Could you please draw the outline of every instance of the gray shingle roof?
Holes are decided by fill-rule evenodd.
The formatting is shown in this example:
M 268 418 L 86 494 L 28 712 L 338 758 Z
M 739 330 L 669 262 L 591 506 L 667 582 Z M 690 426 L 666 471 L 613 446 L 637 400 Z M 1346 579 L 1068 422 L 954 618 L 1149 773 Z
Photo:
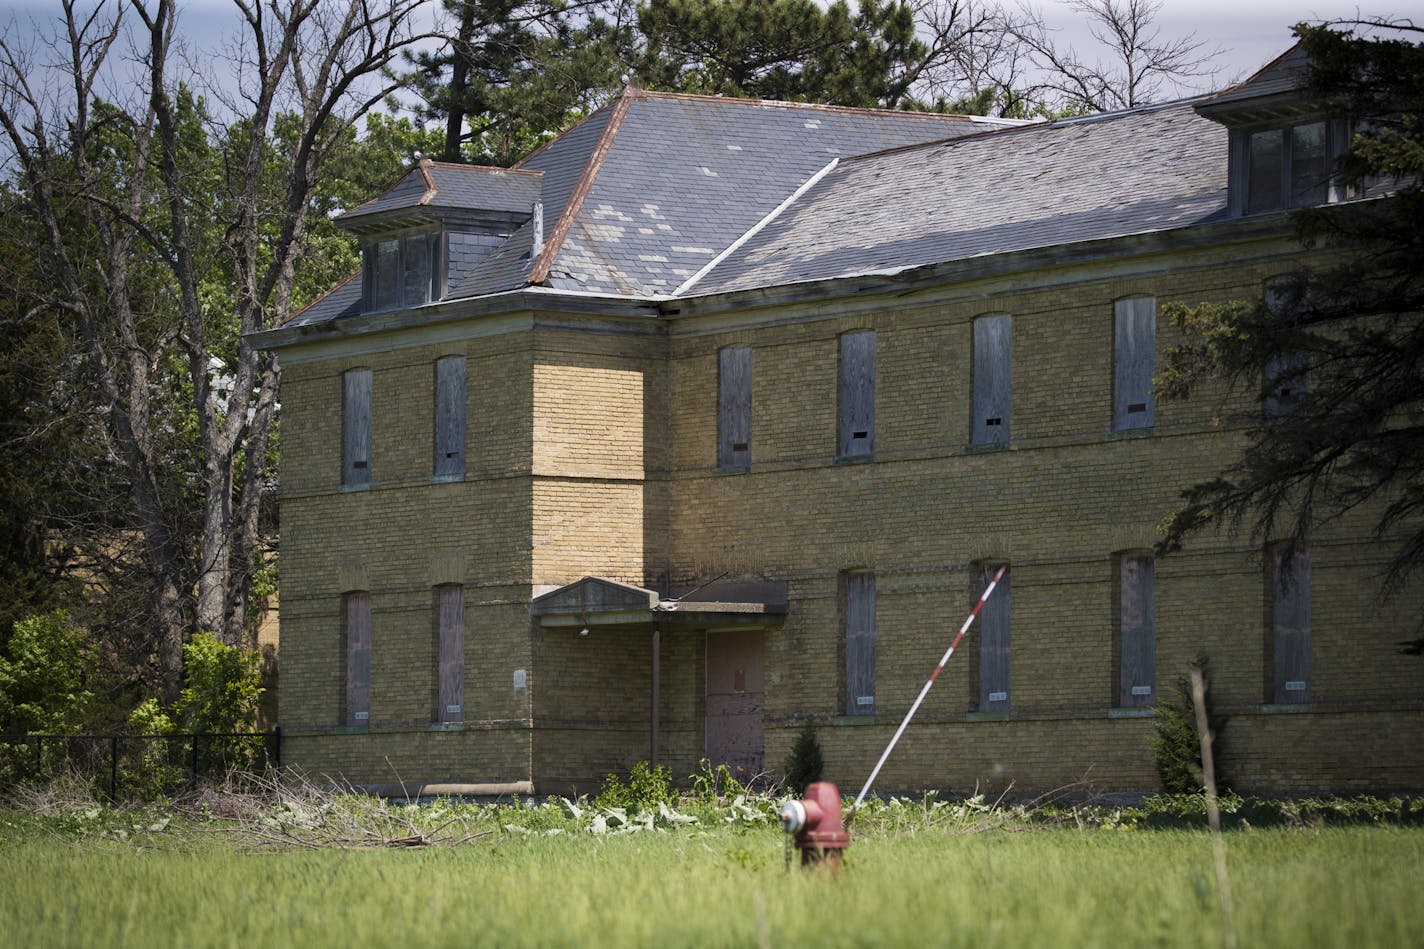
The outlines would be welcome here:
M 528 171 L 447 163 L 429 162 L 426 166 L 435 185 L 435 190 L 426 201 L 427 187 L 418 167 L 413 167 L 390 189 L 378 197 L 341 215 L 339 220 L 347 224 L 400 211 L 423 207 L 433 209 L 470 209 L 527 215 L 535 202 L 540 200 L 542 175 Z
M 1032 248 L 1162 230 L 1201 222 L 1226 214 L 1226 129 L 1195 114 L 1192 101 L 1161 107 L 993 132 L 974 137 L 850 159 L 840 164 L 688 290 L 695 295 L 907 268 Z
M 531 259 L 532 226 L 527 222 L 488 254 L 471 252 L 469 266 L 451 267 L 447 301 L 521 289 L 545 272 L 551 289 L 640 297 L 670 295 L 716 260 L 686 293 L 699 295 L 916 267 L 1020 250 L 1166 230 L 1226 215 L 1226 128 L 1194 112 L 1210 98 L 1045 124 L 1013 125 L 952 116 L 868 111 L 632 91 L 505 172 L 433 164 L 438 199 L 475 210 L 527 211 L 524 200 L 536 192 L 544 202 L 545 258 Z M 353 277 L 299 315 L 292 325 L 312 325 L 358 313 L 361 283 Z M 395 214 L 427 193 L 415 173 L 360 211 Z M 833 158 L 839 164 L 814 181 Z
M 362 282 L 359 272 L 352 275 L 302 310 L 284 325 L 295 326 L 315 325 L 339 318 L 359 315 L 362 295 Z
M 740 236 L 832 158 L 977 132 L 986 127 L 981 121 L 959 116 L 843 109 L 781 103 L 635 92 L 548 274 L 551 287 L 636 295 L 669 293 Z M 552 229 L 556 172 L 542 152 L 518 167 L 546 169 L 546 226 Z
M 1308 79 L 1309 58 L 1303 46 L 1298 43 L 1247 79 L 1211 97 L 1208 101 L 1209 106 L 1227 105 L 1269 96 L 1294 93 L 1304 88 Z

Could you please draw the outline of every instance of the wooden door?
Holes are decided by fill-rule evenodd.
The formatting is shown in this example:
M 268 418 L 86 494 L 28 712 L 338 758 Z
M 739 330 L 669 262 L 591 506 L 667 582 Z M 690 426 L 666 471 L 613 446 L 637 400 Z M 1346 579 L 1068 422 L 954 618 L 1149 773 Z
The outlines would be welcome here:
M 713 765 L 727 764 L 739 780 L 745 780 L 764 771 L 763 709 L 764 705 L 763 632 L 758 631 L 707 633 L 706 656 L 706 754 Z

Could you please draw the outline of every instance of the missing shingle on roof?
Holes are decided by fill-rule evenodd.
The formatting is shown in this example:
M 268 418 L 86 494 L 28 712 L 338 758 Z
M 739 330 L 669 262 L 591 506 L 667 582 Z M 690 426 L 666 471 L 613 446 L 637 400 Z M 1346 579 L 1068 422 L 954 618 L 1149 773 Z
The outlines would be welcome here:
M 719 177 L 718 173 L 704 165 L 702 166 L 698 166 L 701 173 L 708 177 Z

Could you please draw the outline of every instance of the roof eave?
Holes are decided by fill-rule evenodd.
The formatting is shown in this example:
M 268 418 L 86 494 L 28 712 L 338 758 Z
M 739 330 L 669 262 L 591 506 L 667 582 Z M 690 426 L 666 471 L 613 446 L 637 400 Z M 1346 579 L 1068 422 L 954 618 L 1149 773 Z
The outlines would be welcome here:
M 838 297 L 858 297 L 890 292 L 913 292 L 940 285 L 1035 270 L 1044 271 L 1108 260 L 1239 242 L 1244 243 L 1290 236 L 1295 227 L 1291 211 L 1241 218 L 1226 218 L 1158 230 L 1018 250 L 887 270 L 869 271 L 764 287 L 743 288 L 673 299 L 663 303 L 659 311 L 666 317 L 692 317 L 753 306 L 764 307 Z
M 312 324 L 290 325 L 249 334 L 245 337 L 254 348 L 276 351 L 294 346 L 334 339 L 404 330 L 446 322 L 537 310 L 578 314 L 596 314 L 620 317 L 657 318 L 660 299 L 653 299 L 558 291 L 534 287 L 517 289 L 479 296 L 446 300 L 418 307 L 343 317 Z

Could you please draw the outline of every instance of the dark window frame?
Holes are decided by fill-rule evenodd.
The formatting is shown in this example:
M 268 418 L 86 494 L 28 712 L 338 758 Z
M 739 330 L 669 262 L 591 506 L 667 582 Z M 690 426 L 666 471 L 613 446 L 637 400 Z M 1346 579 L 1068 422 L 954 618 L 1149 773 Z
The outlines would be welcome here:
M 977 656 L 974 664 L 973 689 L 975 708 L 980 713 L 1011 713 L 1011 697 L 1012 666 L 1011 661 L 1011 585 L 1012 569 L 1006 570 L 989 599 L 985 601 L 978 618 L 979 628 Z M 977 577 L 977 584 L 971 592 L 976 602 L 1005 561 L 981 561 L 970 574 Z
M 841 579 L 842 636 L 844 645 L 843 714 L 850 717 L 876 715 L 876 667 L 878 636 L 878 605 L 875 573 L 870 570 L 858 569 L 842 572 Z
M 838 337 L 838 379 L 837 460 L 870 459 L 874 456 L 876 367 L 878 342 L 875 329 L 846 331 Z
M 1012 375 L 1012 316 L 1006 313 L 987 313 L 974 318 L 971 327 L 971 418 L 970 445 L 1007 445 L 1011 438 Z
M 1152 382 L 1156 367 L 1157 309 L 1155 296 L 1138 294 L 1114 300 L 1113 342 L 1112 431 L 1121 432 L 1155 427 L 1155 399 Z M 1148 338 L 1140 338 L 1144 332 Z
M 434 362 L 434 423 L 432 476 L 439 479 L 460 480 L 465 476 L 467 468 L 467 415 L 466 411 L 468 378 L 467 359 L 462 355 L 454 354 L 441 357 Z
M 342 721 L 346 727 L 360 728 L 369 727 L 371 708 L 371 665 L 373 614 L 370 592 L 362 590 L 344 592 L 341 597 L 342 671 L 343 686 Z
M 435 587 L 434 599 L 436 636 L 436 703 L 434 721 L 440 724 L 457 724 L 465 721 L 464 692 L 464 663 L 466 632 L 465 607 L 465 587 L 461 584 L 443 584 Z
M 341 485 L 347 488 L 367 488 L 372 480 L 373 428 L 373 373 L 369 367 L 355 367 L 342 373 L 342 465 Z
M 1247 127 L 1233 130 L 1230 137 L 1230 209 L 1233 216 L 1246 216 L 1279 212 L 1340 202 L 1350 196 L 1336 172 L 1336 163 L 1350 141 L 1352 124 L 1348 119 L 1316 117 L 1291 122 Z M 1301 130 L 1321 126 L 1322 154 L 1308 160 L 1316 165 L 1307 182 L 1302 180 L 1306 160 L 1296 160 L 1303 144 Z M 1266 143 L 1266 136 L 1279 136 L 1277 156 L 1268 168 L 1259 168 L 1260 155 L 1253 155 L 1253 142 Z
M 363 242 L 362 291 L 362 312 L 382 312 L 438 302 L 444 295 L 445 248 L 446 239 L 441 228 L 425 227 L 383 235 Z M 394 268 L 388 279 L 394 284 L 388 288 L 381 270 L 381 250 L 392 243 L 395 247 Z M 419 277 L 415 284 L 410 281 L 413 274 Z M 416 244 L 421 245 L 413 255 L 412 246 Z
M 1150 551 L 1133 551 L 1118 552 L 1113 556 L 1114 708 L 1148 708 L 1156 705 L 1155 657 L 1156 653 L 1156 587 L 1155 560 Z
M 1312 700 L 1313 678 L 1311 648 L 1311 559 L 1308 547 L 1285 542 L 1269 544 L 1266 553 L 1267 661 L 1266 678 L 1268 702 L 1279 705 L 1309 704 Z
M 718 350 L 717 467 L 727 469 L 748 469 L 751 464 L 752 416 L 752 397 L 754 358 L 750 346 L 730 345 Z

